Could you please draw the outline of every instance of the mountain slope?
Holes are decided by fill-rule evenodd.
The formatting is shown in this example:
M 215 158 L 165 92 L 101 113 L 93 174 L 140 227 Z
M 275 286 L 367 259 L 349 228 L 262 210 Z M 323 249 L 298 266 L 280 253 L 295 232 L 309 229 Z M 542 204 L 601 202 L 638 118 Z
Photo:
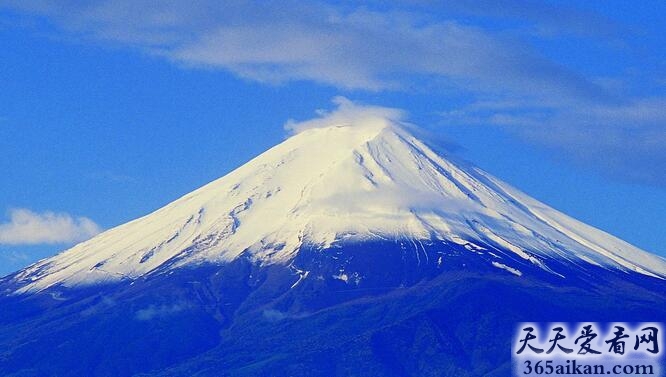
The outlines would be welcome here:
M 305 243 L 325 248 L 338 241 L 364 241 L 406 238 L 417 240 L 437 239 L 468 246 L 472 252 L 485 253 L 480 244 L 488 243 L 511 251 L 521 258 L 556 274 L 548 265 L 548 258 L 564 259 L 577 264 L 590 264 L 662 277 L 666 276 L 666 262 L 609 235 L 572 219 L 525 195 L 476 168 L 456 165 L 441 157 L 398 125 L 385 122 L 307 130 L 264 153 L 226 176 L 207 185 L 144 217 L 110 230 L 55 257 L 40 262 L 13 277 L 23 292 L 40 290 L 57 284 L 72 285 L 137 278 L 167 265 L 173 268 L 190 264 L 229 262 L 246 251 L 263 264 L 289 263 Z M 516 270 L 498 258 L 491 263 L 511 271 Z
M 312 129 L 301 132 L 225 176 L 144 217 L 118 227 L 0 280 L 0 376 L 509 376 L 511 343 L 517 322 L 654 322 L 666 317 L 666 261 L 566 216 L 478 169 L 443 158 L 402 127 L 384 120 L 354 125 Z

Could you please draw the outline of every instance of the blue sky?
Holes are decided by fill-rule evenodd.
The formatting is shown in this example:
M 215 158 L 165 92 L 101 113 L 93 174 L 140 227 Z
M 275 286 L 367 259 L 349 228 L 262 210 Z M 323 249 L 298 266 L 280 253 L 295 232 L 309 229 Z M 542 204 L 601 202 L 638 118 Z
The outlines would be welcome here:
M 665 255 L 666 173 L 666 42 L 662 33 L 666 4 L 660 1 L 459 1 L 446 5 L 428 1 L 366 2 L 362 8 L 354 2 L 219 2 L 207 0 L 150 2 L 144 1 L 0 1 L 0 274 L 15 270 L 103 230 L 141 216 L 226 173 L 287 137 L 286 121 L 312 119 L 315 109 L 332 109 L 331 99 L 340 95 L 360 103 L 404 109 L 412 121 L 442 138 L 451 150 L 542 201 L 656 254 Z

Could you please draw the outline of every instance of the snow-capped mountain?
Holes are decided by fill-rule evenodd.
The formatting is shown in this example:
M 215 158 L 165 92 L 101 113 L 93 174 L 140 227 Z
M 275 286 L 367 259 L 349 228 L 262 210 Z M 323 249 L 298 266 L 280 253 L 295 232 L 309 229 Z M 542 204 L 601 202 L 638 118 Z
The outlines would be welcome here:
M 535 200 L 477 168 L 440 155 L 398 123 L 377 119 L 365 122 L 310 129 L 298 133 L 234 171 L 148 215 L 105 232 L 58 255 L 0 279 L 0 375 L 7 376 L 417 376 L 511 376 L 510 344 L 517 322 L 654 322 L 666 318 L 666 261 L 575 220 Z
M 533 199 L 477 168 L 448 161 L 397 124 L 385 121 L 358 125 L 343 125 L 312 129 L 297 134 L 227 175 L 171 203 L 149 215 L 110 230 L 55 257 L 43 260 L 14 277 L 22 292 L 37 291 L 58 284 L 69 286 L 135 278 L 153 272 L 164 273 L 170 269 L 207 262 L 226 263 L 245 253 L 263 264 L 289 264 L 304 244 L 327 248 L 338 241 L 361 242 L 375 240 L 410 239 L 416 242 L 433 239 L 463 245 L 473 253 L 491 255 L 491 265 L 519 274 L 520 270 L 483 245 L 491 244 L 554 274 L 561 274 L 549 265 L 549 258 L 563 259 L 573 264 L 590 264 L 664 278 L 666 274 L 666 261 L 567 216 Z

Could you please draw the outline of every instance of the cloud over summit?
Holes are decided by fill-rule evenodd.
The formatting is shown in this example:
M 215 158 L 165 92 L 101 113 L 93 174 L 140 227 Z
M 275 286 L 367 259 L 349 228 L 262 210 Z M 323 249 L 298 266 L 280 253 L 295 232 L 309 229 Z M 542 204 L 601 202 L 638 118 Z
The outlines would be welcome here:
M 286 130 L 295 133 L 299 133 L 308 129 L 317 128 L 323 128 L 333 126 L 348 126 L 361 127 L 369 125 L 381 125 L 400 122 L 406 117 L 406 113 L 402 110 L 393 108 L 358 104 L 344 97 L 338 96 L 332 101 L 336 108 L 330 111 L 324 110 L 318 110 L 316 118 L 304 121 L 289 120 L 284 126 Z

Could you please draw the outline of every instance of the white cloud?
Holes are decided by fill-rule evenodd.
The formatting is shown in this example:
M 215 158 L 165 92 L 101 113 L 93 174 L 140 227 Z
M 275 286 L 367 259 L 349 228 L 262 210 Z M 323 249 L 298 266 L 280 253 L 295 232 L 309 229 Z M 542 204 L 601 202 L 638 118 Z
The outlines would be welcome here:
M 534 141 L 547 145 L 596 169 L 637 182 L 666 186 L 662 167 L 666 162 L 666 145 L 663 126 L 666 113 L 663 85 L 650 93 L 661 98 L 649 99 L 638 90 L 624 91 L 622 87 L 641 80 L 619 73 L 612 77 L 593 77 L 594 68 L 581 75 L 566 66 L 581 49 L 573 47 L 560 57 L 557 49 L 549 50 L 550 45 L 576 45 L 577 40 L 557 39 L 558 35 L 597 38 L 594 42 L 602 51 L 605 45 L 634 45 L 643 41 L 626 39 L 636 25 L 622 25 L 593 12 L 544 1 L 509 0 L 499 3 L 491 0 L 464 0 L 446 3 L 429 1 L 365 2 L 365 6 L 356 6 L 353 2 L 289 1 L 274 2 L 194 0 L 190 1 L 166 0 L 156 3 L 148 0 L 76 1 L 36 0 L 32 1 L 0 0 L 0 5 L 21 14 L 42 16 L 56 25 L 62 35 L 91 42 L 129 46 L 152 56 L 167 59 L 182 66 L 224 70 L 242 78 L 272 84 L 305 80 L 348 90 L 380 91 L 419 88 L 440 92 L 454 88 L 457 108 L 445 114 L 447 121 L 507 127 Z M 310 122 L 291 122 L 286 127 L 295 132 L 331 121 L 343 121 L 359 109 L 340 103 L 338 109 Z M 616 49 L 607 49 L 600 59 L 610 56 L 622 65 L 627 56 Z M 658 52 L 650 59 L 640 58 L 648 69 Z M 508 19 L 512 20 L 513 29 L 501 26 Z M 603 61 L 590 61 L 589 65 L 605 65 Z
M 518 20 L 523 25 L 533 28 L 535 33 L 546 36 L 563 35 L 574 35 L 592 37 L 610 37 L 632 32 L 622 25 L 597 13 L 586 11 L 582 8 L 571 7 L 561 2 L 556 4 L 551 2 L 528 0 L 470 0 L 443 1 L 423 0 L 406 0 L 405 3 L 413 7 L 422 9 L 431 12 L 445 12 L 451 14 L 498 19 L 511 19 Z
M 600 104 L 593 104 L 585 106 L 566 106 L 562 104 L 553 104 L 549 106 L 539 106 L 533 103 L 517 101 L 479 102 L 441 114 L 447 124 L 469 124 L 498 126 L 518 135 L 531 142 L 543 145 L 555 152 L 559 158 L 568 159 L 586 167 L 591 167 L 605 175 L 615 179 L 660 187 L 666 187 L 666 137 L 666 96 L 632 101 L 618 105 Z
M 252 80 L 271 83 L 307 80 L 345 89 L 383 90 L 405 88 L 420 78 L 439 78 L 466 90 L 490 92 L 515 92 L 532 96 L 564 95 L 585 98 L 603 97 L 600 88 L 594 83 L 541 56 L 526 43 L 449 19 L 434 19 L 422 11 L 406 11 L 398 7 L 384 7 L 380 10 L 340 5 L 334 6 L 319 2 L 264 2 L 199 0 L 190 2 L 164 1 L 157 6 L 152 1 L 124 0 L 84 3 L 41 0 L 32 2 L 4 1 L 15 9 L 47 16 L 72 36 L 132 46 L 152 55 L 163 57 L 184 65 L 222 69 Z
M 13 245 L 46 244 L 71 243 L 86 240 L 99 233 L 101 229 L 95 222 L 86 217 L 72 217 L 70 214 L 49 212 L 36 213 L 27 209 L 20 208 L 9 210 L 9 221 L 4 223 L 0 224 L 0 244 Z
M 317 128 L 322 128 L 332 126 L 346 126 L 350 125 L 359 126 L 372 126 L 380 124 L 382 125 L 393 122 L 400 122 L 404 119 L 406 114 L 401 109 L 377 106 L 362 105 L 355 103 L 344 97 L 338 96 L 333 99 L 333 103 L 338 107 L 334 111 L 321 110 L 317 110 L 317 118 L 312 119 L 300 122 L 294 120 L 290 120 L 284 125 L 285 129 L 294 133 L 298 133 L 308 129 Z

